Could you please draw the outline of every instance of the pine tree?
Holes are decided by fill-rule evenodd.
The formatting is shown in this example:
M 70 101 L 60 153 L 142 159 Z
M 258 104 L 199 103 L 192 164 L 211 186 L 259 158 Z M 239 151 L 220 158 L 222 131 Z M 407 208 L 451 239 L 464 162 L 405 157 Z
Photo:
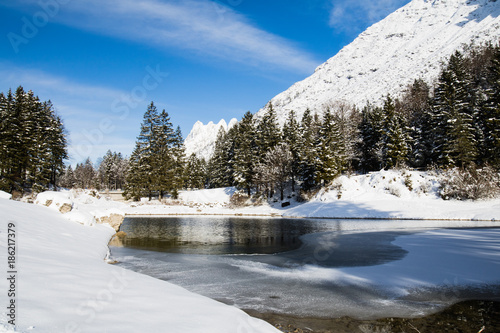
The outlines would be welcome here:
M 89 157 L 84 163 L 77 164 L 74 173 L 75 177 L 77 180 L 77 187 L 84 189 L 96 188 L 95 179 L 96 172 L 93 165 Z
M 12 148 L 15 141 L 13 126 L 15 120 L 13 116 L 13 110 L 14 98 L 10 89 L 9 90 L 6 96 L 0 93 L 0 161 L 0 190 L 11 192 L 14 185 L 12 179 L 12 171 L 13 163 Z
M 255 127 L 255 142 L 257 151 L 257 155 L 260 162 L 265 158 L 266 153 L 278 144 L 281 140 L 281 133 L 280 128 L 277 121 L 277 117 L 271 102 L 269 102 L 267 106 L 266 111 L 261 119 Z
M 273 196 L 275 186 L 280 192 L 280 200 L 284 200 L 284 191 L 287 183 L 291 178 L 291 167 L 293 158 L 288 144 L 283 143 L 276 146 L 267 152 L 263 162 L 259 163 L 255 166 L 255 174 L 254 179 L 256 184 L 265 189 L 264 191 L 269 198 Z
M 49 100 L 47 103 L 44 103 L 43 107 L 50 115 L 50 130 L 48 134 L 48 149 L 49 153 L 48 164 L 48 171 L 50 174 L 50 183 L 55 188 L 57 183 L 57 179 L 64 169 L 64 160 L 68 159 L 66 133 L 61 118 L 53 113 L 52 108 L 52 104 Z
M 409 150 L 408 143 L 408 138 L 404 124 L 404 122 L 400 115 L 396 113 L 396 109 L 393 101 L 391 97 L 387 96 L 383 109 L 385 115 L 384 128 L 382 139 L 383 145 L 383 163 L 386 168 L 394 168 L 406 166 L 408 159 Z
M 187 188 L 198 189 L 204 189 L 206 185 L 207 177 L 207 162 L 202 158 L 198 158 L 194 153 L 187 159 L 186 164 L 185 173 L 185 185 Z
M 227 134 L 223 128 L 220 128 L 217 137 L 213 154 L 208 163 L 207 169 L 208 167 L 209 188 L 225 187 L 234 185 L 233 174 L 233 170 L 234 140 L 232 139 L 236 130 L 236 126 L 230 129 Z
M 176 176 L 176 163 L 173 152 L 174 139 L 175 133 L 169 115 L 164 109 L 160 114 L 153 117 L 152 122 L 150 148 L 150 160 L 151 174 L 150 178 L 151 184 L 151 189 L 159 193 L 159 198 L 162 199 L 167 192 L 173 192 L 176 187 L 174 183 L 174 179 Z
M 295 192 L 295 182 L 297 177 L 299 173 L 300 161 L 300 126 L 296 119 L 295 113 L 292 109 L 289 114 L 288 118 L 283 127 L 283 139 L 282 141 L 288 145 L 292 157 L 291 166 L 291 175 L 292 191 Z
M 128 166 L 128 160 L 122 157 L 122 154 L 119 152 L 112 152 L 109 149 L 100 163 L 98 168 L 99 188 L 102 189 L 107 189 L 114 190 L 123 188 L 125 182 L 125 178 Z
M 14 95 L 9 91 L 6 97 L 1 93 L 0 104 L 1 119 L 0 132 L 0 140 L 2 147 L 0 167 L 0 185 L 2 189 L 11 192 L 15 190 L 21 192 L 25 190 L 38 192 L 46 189 L 51 185 L 55 188 L 57 179 L 64 169 L 64 161 L 67 157 L 66 145 L 67 146 L 64 128 L 62 121 L 55 113 L 50 101 L 41 103 L 31 90 L 26 93 L 23 87 L 19 85 Z
M 254 165 L 257 159 L 255 153 L 256 149 L 254 120 L 251 112 L 247 112 L 236 126 L 236 133 L 234 147 L 234 179 L 238 187 L 246 190 L 247 194 L 250 195 L 253 186 L 254 170 Z
M 430 87 L 421 79 L 417 79 L 407 89 L 403 97 L 401 102 L 403 110 L 401 115 L 405 118 L 409 120 L 411 143 L 411 153 L 409 158 L 409 162 L 411 166 L 419 168 L 425 167 L 431 164 L 431 157 L 432 147 L 434 140 L 432 136 L 433 128 L 433 124 L 431 120 L 431 106 Z
M 339 175 L 344 170 L 346 162 L 345 150 L 345 146 L 341 136 L 339 127 L 329 109 L 327 109 L 323 115 L 323 117 L 319 131 L 319 135 L 317 144 L 318 150 L 318 169 L 316 181 L 320 184 L 326 185 Z
M 65 171 L 59 179 L 58 182 L 58 186 L 65 188 L 70 189 L 75 187 L 77 183 L 75 175 L 71 165 L 68 165 L 68 166 Z
M 434 119 L 437 126 L 435 134 L 437 141 L 437 145 L 435 149 L 434 156 L 439 165 L 446 167 L 459 166 L 463 167 L 475 161 L 477 154 L 476 132 L 474 124 L 474 107 L 470 89 L 470 78 L 465 69 L 465 65 L 463 55 L 458 51 L 450 57 L 447 67 L 442 71 L 435 93 L 434 104 Z
M 153 194 L 153 183 L 154 179 L 153 170 L 154 163 L 153 162 L 153 137 L 157 119 L 158 119 L 158 112 L 153 102 L 152 101 L 143 117 L 140 133 L 137 139 L 135 147 L 130 159 L 130 166 L 127 175 L 127 185 L 124 191 L 125 198 L 132 198 L 135 200 L 139 200 L 143 195 L 147 195 L 150 201 Z
M 174 174 L 173 178 L 171 195 L 172 194 L 173 198 L 177 199 L 178 195 L 178 190 L 182 188 L 184 184 L 183 174 L 185 166 L 185 162 L 184 157 L 185 155 L 182 135 L 180 127 L 178 126 L 175 131 L 171 141 L 172 147 L 172 157 L 174 161 L 174 166 L 173 170 Z
M 333 116 L 333 120 L 337 125 L 340 136 L 340 140 L 343 144 L 345 151 L 345 169 L 351 169 L 354 167 L 358 167 L 360 163 L 360 154 L 358 150 L 360 142 L 359 128 L 361 121 L 361 113 L 354 107 L 349 105 L 343 101 L 339 101 L 331 104 L 330 110 Z
M 485 89 L 486 100 L 485 101 L 482 108 L 483 114 L 481 115 L 483 124 L 484 148 L 483 159 L 498 169 L 500 169 L 500 45 L 493 48 L 493 54 L 490 66 L 488 67 L 487 76 L 487 89 Z
M 360 139 L 361 167 L 366 172 L 380 170 L 382 167 L 382 161 L 383 157 L 382 150 L 382 140 L 385 117 L 382 109 L 377 107 L 373 108 L 369 105 L 362 110 L 362 118 L 359 129 L 361 140 Z
M 319 130 L 319 120 L 317 115 L 312 116 L 310 110 L 307 108 L 303 115 L 300 126 L 300 135 L 301 139 L 299 147 L 299 177 L 302 182 L 301 187 L 303 190 L 308 191 L 316 186 L 317 175 L 319 168 L 319 159 L 317 147 Z

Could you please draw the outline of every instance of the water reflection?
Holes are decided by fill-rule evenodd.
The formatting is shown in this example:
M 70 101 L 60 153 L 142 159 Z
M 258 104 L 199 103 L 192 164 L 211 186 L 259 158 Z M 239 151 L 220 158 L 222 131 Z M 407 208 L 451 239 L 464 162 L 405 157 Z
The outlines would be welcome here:
M 296 249 L 301 245 L 300 236 L 311 233 L 326 230 L 320 222 L 310 221 L 306 223 L 302 220 L 275 218 L 262 219 L 244 218 L 222 218 L 218 217 L 204 218 L 195 217 L 157 218 L 126 218 L 120 230 L 125 232 L 126 236 L 121 239 L 122 246 L 150 250 L 179 253 L 202 254 L 269 254 Z

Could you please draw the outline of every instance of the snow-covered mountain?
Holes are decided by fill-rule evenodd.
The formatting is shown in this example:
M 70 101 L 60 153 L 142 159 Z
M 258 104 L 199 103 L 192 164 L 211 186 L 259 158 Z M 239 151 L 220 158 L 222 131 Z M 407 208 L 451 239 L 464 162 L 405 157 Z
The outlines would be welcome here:
M 419 77 L 430 83 L 439 75 L 441 61 L 446 59 L 456 50 L 473 42 L 477 44 L 486 40 L 499 41 L 500 31 L 500 1 L 492 0 L 414 0 L 370 27 L 328 61 L 318 67 L 311 76 L 297 83 L 271 100 L 281 125 L 287 117 L 289 111 L 294 110 L 300 120 L 307 107 L 314 111 L 322 111 L 326 105 L 340 101 L 362 107 L 369 101 L 375 104 L 388 93 L 395 97 L 409 84 Z M 264 108 L 257 113 L 257 118 L 262 115 Z
M 329 60 L 318 67 L 312 75 L 302 81 L 296 83 L 287 90 L 274 97 L 271 101 L 277 113 L 280 124 L 284 123 L 290 110 L 294 110 L 299 120 L 307 108 L 317 112 L 323 111 L 325 106 L 341 102 L 362 107 L 368 102 L 378 104 L 386 94 L 396 97 L 417 78 L 421 78 L 430 83 L 438 77 L 442 63 L 456 50 L 473 42 L 477 44 L 486 41 L 500 42 L 500 1 L 494 0 L 413 0 L 381 21 L 371 26 Z M 197 122 L 186 140 L 186 154 L 196 153 L 200 157 L 209 157 L 212 153 L 219 126 L 224 125 L 211 123 L 207 125 Z M 262 117 L 265 107 L 255 114 L 257 118 Z
M 210 122 L 206 125 L 199 121 L 195 123 L 191 131 L 184 141 L 185 150 L 185 154 L 188 158 L 193 153 L 199 158 L 209 159 L 213 153 L 218 132 L 222 127 L 226 132 L 237 123 L 237 118 L 232 118 L 228 125 L 224 119 L 222 119 L 216 124 Z

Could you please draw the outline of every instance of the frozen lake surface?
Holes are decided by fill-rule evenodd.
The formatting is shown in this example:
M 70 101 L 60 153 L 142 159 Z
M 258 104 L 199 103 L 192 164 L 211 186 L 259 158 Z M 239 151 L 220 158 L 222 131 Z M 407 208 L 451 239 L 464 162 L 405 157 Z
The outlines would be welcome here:
M 372 220 L 268 219 L 213 217 L 181 217 L 177 218 L 126 218 L 120 230 L 127 232 L 127 237 L 111 246 L 112 255 L 123 267 L 179 285 L 189 290 L 238 307 L 263 312 L 283 313 L 300 316 L 331 317 L 349 316 L 364 319 L 393 316 L 413 317 L 431 313 L 461 300 L 472 299 L 500 299 L 500 228 L 472 228 L 475 222 Z

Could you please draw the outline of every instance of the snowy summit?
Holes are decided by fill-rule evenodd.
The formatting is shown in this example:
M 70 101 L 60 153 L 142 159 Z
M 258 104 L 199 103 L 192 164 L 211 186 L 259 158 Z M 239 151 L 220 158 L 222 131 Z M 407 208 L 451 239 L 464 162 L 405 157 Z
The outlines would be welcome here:
M 327 105 L 337 102 L 344 102 L 362 107 L 368 102 L 376 103 L 384 95 L 396 96 L 416 79 L 421 78 L 430 83 L 438 77 L 442 60 L 446 60 L 456 50 L 473 42 L 477 44 L 487 41 L 497 41 L 500 34 L 500 2 L 493 0 L 413 0 L 381 21 L 371 26 L 337 54 L 316 69 L 314 74 L 304 80 L 297 83 L 271 100 L 278 117 L 280 124 L 284 123 L 289 111 L 294 110 L 299 120 L 307 108 L 313 111 L 322 111 Z M 256 117 L 265 110 L 261 109 Z
M 205 126 L 201 121 L 197 121 L 194 125 L 191 131 L 184 141 L 186 158 L 193 154 L 195 154 L 198 158 L 209 159 L 213 153 L 218 132 L 222 128 L 226 132 L 237 123 L 237 119 L 234 118 L 230 120 L 228 125 L 224 119 L 219 121 L 219 123 L 215 124 L 211 121 Z

